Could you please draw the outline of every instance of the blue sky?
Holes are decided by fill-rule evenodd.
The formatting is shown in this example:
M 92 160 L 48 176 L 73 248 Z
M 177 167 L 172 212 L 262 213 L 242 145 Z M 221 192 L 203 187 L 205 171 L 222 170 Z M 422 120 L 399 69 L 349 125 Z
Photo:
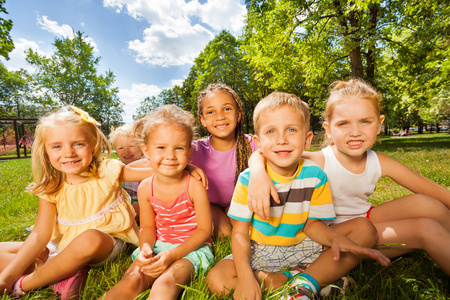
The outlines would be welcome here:
M 83 32 L 95 49 L 94 55 L 101 57 L 98 73 L 103 73 L 110 69 L 116 76 L 115 86 L 119 88 L 119 96 L 124 104 L 124 121 L 130 123 L 137 107 L 145 97 L 158 95 L 162 90 L 181 83 L 187 76 L 194 60 L 210 40 L 224 28 L 236 36 L 240 36 L 246 12 L 244 0 L 120 0 L 6 0 L 5 7 L 9 14 L 2 14 L 2 18 L 11 19 L 14 24 L 11 33 L 16 48 L 11 52 L 9 62 L 1 56 L 0 61 L 10 70 L 26 69 L 32 72 L 31 66 L 26 63 L 24 51 L 30 48 L 44 55 L 50 56 L 54 51 L 52 44 L 55 38 L 72 37 L 72 30 Z

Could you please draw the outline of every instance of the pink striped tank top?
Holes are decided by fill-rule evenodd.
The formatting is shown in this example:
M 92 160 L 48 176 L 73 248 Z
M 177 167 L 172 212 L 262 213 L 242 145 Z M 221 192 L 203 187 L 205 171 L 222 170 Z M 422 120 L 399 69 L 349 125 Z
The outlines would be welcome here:
M 167 243 L 178 244 L 182 243 L 196 231 L 197 227 L 197 221 L 194 206 L 189 197 L 188 190 L 190 174 L 188 172 L 186 178 L 185 191 L 169 204 L 162 201 L 153 196 L 153 180 L 156 173 L 151 177 L 150 200 L 155 213 L 156 233 L 156 240 L 160 240 Z

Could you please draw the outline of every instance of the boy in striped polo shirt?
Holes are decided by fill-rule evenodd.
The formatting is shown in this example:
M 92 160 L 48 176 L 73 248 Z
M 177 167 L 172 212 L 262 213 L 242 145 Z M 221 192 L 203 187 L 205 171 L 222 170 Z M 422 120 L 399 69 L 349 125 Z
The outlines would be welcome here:
M 301 153 L 309 148 L 313 135 L 309 128 L 309 106 L 293 94 L 274 92 L 260 101 L 254 110 L 255 142 L 259 150 L 267 160 L 266 168 L 276 187 L 280 200 L 278 205 L 271 198 L 270 219 L 264 220 L 248 209 L 247 202 L 248 185 L 250 176 L 249 169 L 242 172 L 239 177 L 228 214 L 234 221 L 231 240 L 232 254 L 226 257 L 213 268 L 208 275 L 208 284 L 211 291 L 219 295 L 227 295 L 234 288 L 233 299 L 262 299 L 261 283 L 265 289 L 276 289 L 283 285 L 287 280 L 291 280 L 291 294 L 284 295 L 285 299 L 313 299 L 320 289 L 320 285 L 332 283 L 346 274 L 359 263 L 361 257 L 369 257 L 377 260 L 384 266 L 390 262 L 385 256 L 373 249 L 377 241 L 377 232 L 368 219 L 361 218 L 334 225 L 328 226 L 323 222 L 336 219 L 327 177 L 323 170 L 314 163 L 301 158 Z M 286 271 L 297 267 L 301 264 L 311 264 L 303 271 Z

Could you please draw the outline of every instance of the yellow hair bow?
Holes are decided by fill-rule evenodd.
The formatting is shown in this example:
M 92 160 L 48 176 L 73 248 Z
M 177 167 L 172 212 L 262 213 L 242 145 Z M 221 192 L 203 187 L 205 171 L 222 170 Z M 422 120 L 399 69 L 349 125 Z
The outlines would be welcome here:
M 97 126 L 101 126 L 101 124 L 99 123 L 92 117 L 86 112 L 81 109 L 78 108 L 71 105 L 69 105 L 76 113 L 80 114 L 81 118 L 82 121 L 93 124 Z

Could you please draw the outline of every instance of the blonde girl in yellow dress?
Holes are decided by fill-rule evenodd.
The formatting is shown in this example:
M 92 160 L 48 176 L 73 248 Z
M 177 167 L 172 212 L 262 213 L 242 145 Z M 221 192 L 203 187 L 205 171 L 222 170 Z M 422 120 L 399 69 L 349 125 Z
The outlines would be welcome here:
M 106 148 L 109 157 L 110 147 L 107 139 L 99 129 L 99 124 L 85 112 L 77 108 L 71 106 L 63 108 L 40 119 L 37 126 L 32 151 L 32 165 L 34 181 L 28 188 L 30 193 L 39 196 L 39 206 L 36 222 L 33 230 L 25 242 L 8 242 L 0 243 L 0 296 L 11 291 L 13 296 L 20 297 L 28 291 L 52 284 L 54 291 L 65 299 L 76 299 L 84 284 L 89 268 L 99 266 L 117 258 L 125 241 L 139 246 L 134 210 L 130 203 L 129 195 L 122 189 L 122 181 L 140 181 L 155 173 L 149 168 L 133 169 L 114 159 L 102 159 L 101 152 Z

